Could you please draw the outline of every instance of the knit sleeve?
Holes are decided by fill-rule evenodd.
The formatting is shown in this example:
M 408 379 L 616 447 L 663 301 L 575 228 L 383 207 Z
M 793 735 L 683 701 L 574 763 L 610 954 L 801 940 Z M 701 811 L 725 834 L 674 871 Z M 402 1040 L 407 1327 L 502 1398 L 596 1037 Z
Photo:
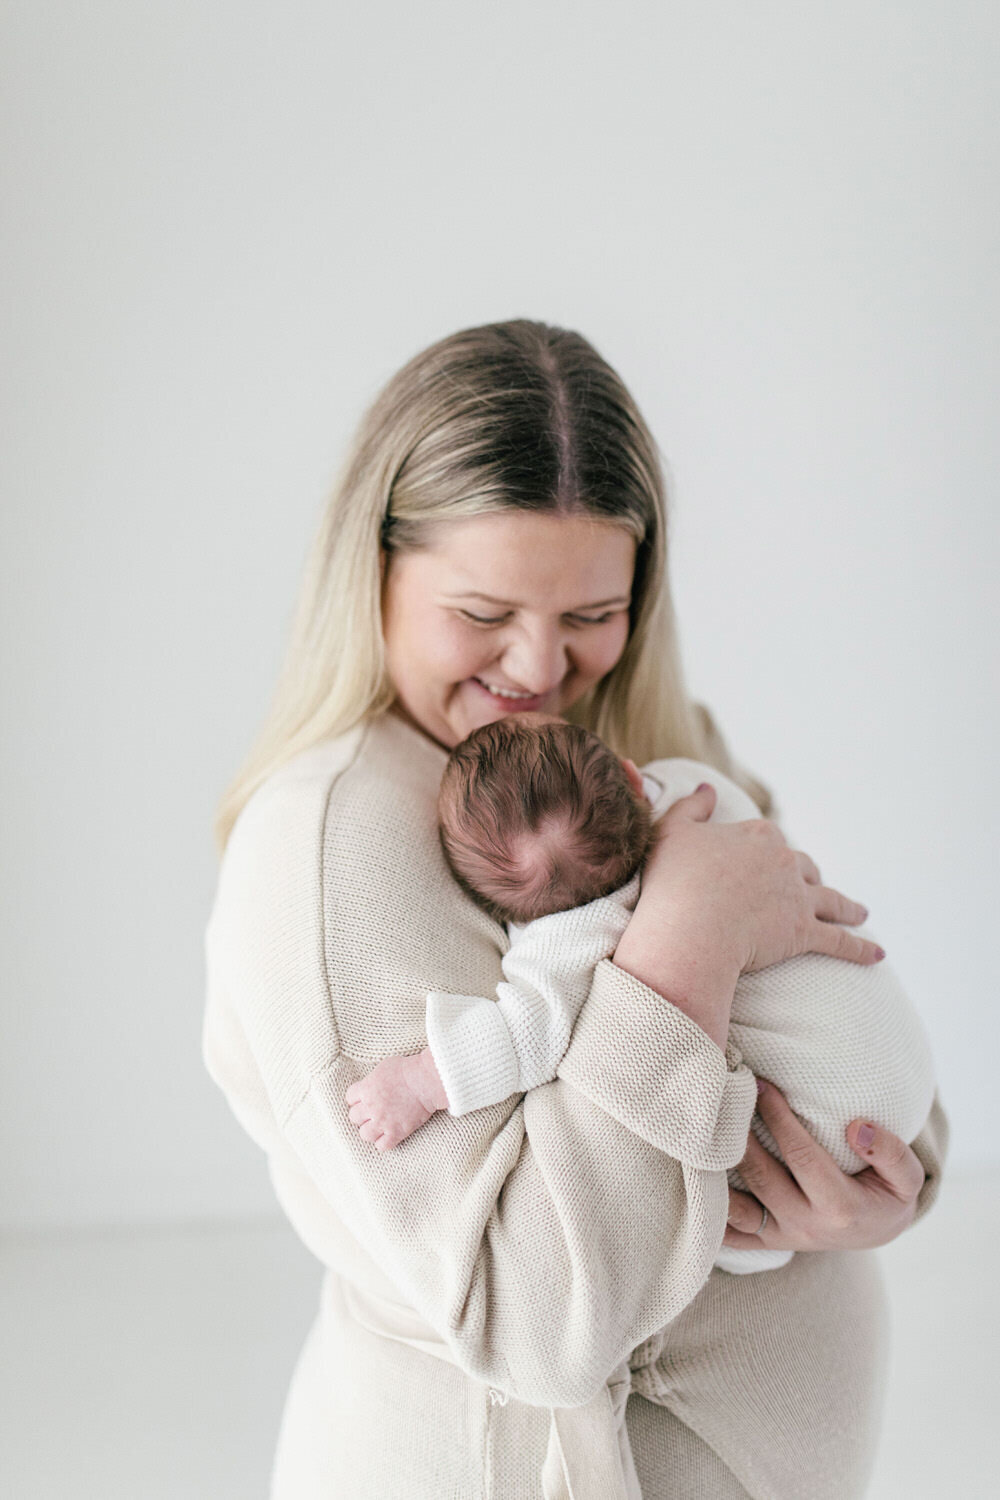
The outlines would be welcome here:
M 927 1121 L 917 1136 L 910 1144 L 925 1171 L 925 1181 L 919 1193 L 913 1223 L 918 1222 L 932 1207 L 938 1196 L 950 1139 L 950 1124 L 941 1103 L 939 1095 L 936 1091 Z
M 459 1115 L 552 1081 L 569 1042 L 573 1027 L 589 992 L 595 965 L 613 953 L 631 917 L 639 891 L 638 874 L 618 891 L 567 910 L 555 912 L 524 924 L 508 923 L 509 947 L 501 960 L 504 979 L 497 985 L 495 999 L 431 991 L 427 996 L 426 1021 L 428 1044 L 447 1096 L 449 1113 Z
M 205 1049 L 211 1073 L 262 1146 L 294 1153 L 313 1199 L 324 1204 L 412 1307 L 440 1334 L 466 1373 L 531 1404 L 573 1406 L 590 1401 L 619 1362 L 690 1303 L 708 1278 L 725 1229 L 729 1193 L 724 1169 L 742 1153 L 756 1097 L 753 1077 L 681 1012 L 607 959 L 600 962 L 555 1078 L 530 1092 L 457 1118 L 440 1112 L 394 1150 L 382 1153 L 362 1139 L 350 1120 L 344 1094 L 387 1051 L 416 1051 L 423 1045 L 423 998 L 430 989 L 481 989 L 487 966 L 469 969 L 490 922 L 436 867 L 440 856 L 432 824 L 424 828 L 404 797 L 384 818 L 374 801 L 362 805 L 341 779 L 325 790 L 291 777 L 244 809 L 226 852 L 208 933 L 209 989 Z M 692 1165 L 671 1154 L 679 1140 L 699 1139 L 713 1165 Z M 233 1063 L 220 1016 L 230 1010 L 247 1046 Z M 253 1059 L 253 1110 L 239 1099 Z M 491 965 L 500 976 L 500 953 L 490 938 Z

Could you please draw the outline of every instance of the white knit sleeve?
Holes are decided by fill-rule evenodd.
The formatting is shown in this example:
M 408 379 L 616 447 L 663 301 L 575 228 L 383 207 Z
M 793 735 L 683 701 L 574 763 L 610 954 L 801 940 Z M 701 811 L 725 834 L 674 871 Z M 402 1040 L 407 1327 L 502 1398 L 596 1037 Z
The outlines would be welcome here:
M 508 923 L 510 946 L 500 963 L 505 977 L 497 986 L 497 1000 L 433 991 L 426 996 L 426 1027 L 428 1043 L 446 1093 L 450 1115 L 461 1115 L 554 1080 L 578 1016 L 591 988 L 596 965 L 613 954 L 638 899 L 640 876 L 636 875 L 612 895 L 523 924 Z

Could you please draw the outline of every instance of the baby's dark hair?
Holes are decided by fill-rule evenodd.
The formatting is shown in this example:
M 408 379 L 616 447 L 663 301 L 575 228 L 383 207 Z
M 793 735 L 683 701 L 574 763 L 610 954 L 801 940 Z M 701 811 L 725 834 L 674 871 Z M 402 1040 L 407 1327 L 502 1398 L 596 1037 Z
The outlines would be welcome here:
M 655 837 L 650 806 L 631 786 L 621 761 L 597 735 L 580 726 L 518 712 L 480 727 L 452 750 L 443 774 L 438 799 L 440 840 L 449 866 L 458 884 L 496 920 L 522 923 L 593 900 L 619 888 L 643 865 Z

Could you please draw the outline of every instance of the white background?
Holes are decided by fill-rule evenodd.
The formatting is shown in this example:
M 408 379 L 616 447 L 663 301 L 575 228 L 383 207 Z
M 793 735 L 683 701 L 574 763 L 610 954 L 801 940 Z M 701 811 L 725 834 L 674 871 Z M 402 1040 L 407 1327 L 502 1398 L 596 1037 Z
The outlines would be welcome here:
M 7 1227 L 77 1226 L 277 1214 L 264 1163 L 201 1068 L 202 936 L 215 882 L 212 809 L 256 729 L 274 680 L 306 549 L 349 432 L 380 384 L 421 346 L 469 324 L 524 315 L 580 329 L 629 383 L 667 458 L 674 517 L 672 570 L 691 690 L 711 706 L 737 755 L 775 788 L 786 824 L 831 882 L 862 901 L 932 1034 L 959 1172 L 1000 1160 L 996 962 L 997 860 L 997 488 L 999 13 L 992 3 L 711 3 L 345 5 L 107 1 L 4 6 L 2 151 L 7 205 L 4 251 L 3 876 L 2 1218 Z

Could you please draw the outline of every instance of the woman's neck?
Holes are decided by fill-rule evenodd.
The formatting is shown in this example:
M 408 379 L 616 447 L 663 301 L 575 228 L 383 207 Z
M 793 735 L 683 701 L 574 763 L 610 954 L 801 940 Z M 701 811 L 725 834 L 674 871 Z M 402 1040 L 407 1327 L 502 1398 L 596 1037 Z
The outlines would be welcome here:
M 442 750 L 445 754 L 449 753 L 449 747 L 444 745 L 419 724 L 406 709 L 397 697 L 386 711 L 388 713 L 418 735 L 426 742 Z

